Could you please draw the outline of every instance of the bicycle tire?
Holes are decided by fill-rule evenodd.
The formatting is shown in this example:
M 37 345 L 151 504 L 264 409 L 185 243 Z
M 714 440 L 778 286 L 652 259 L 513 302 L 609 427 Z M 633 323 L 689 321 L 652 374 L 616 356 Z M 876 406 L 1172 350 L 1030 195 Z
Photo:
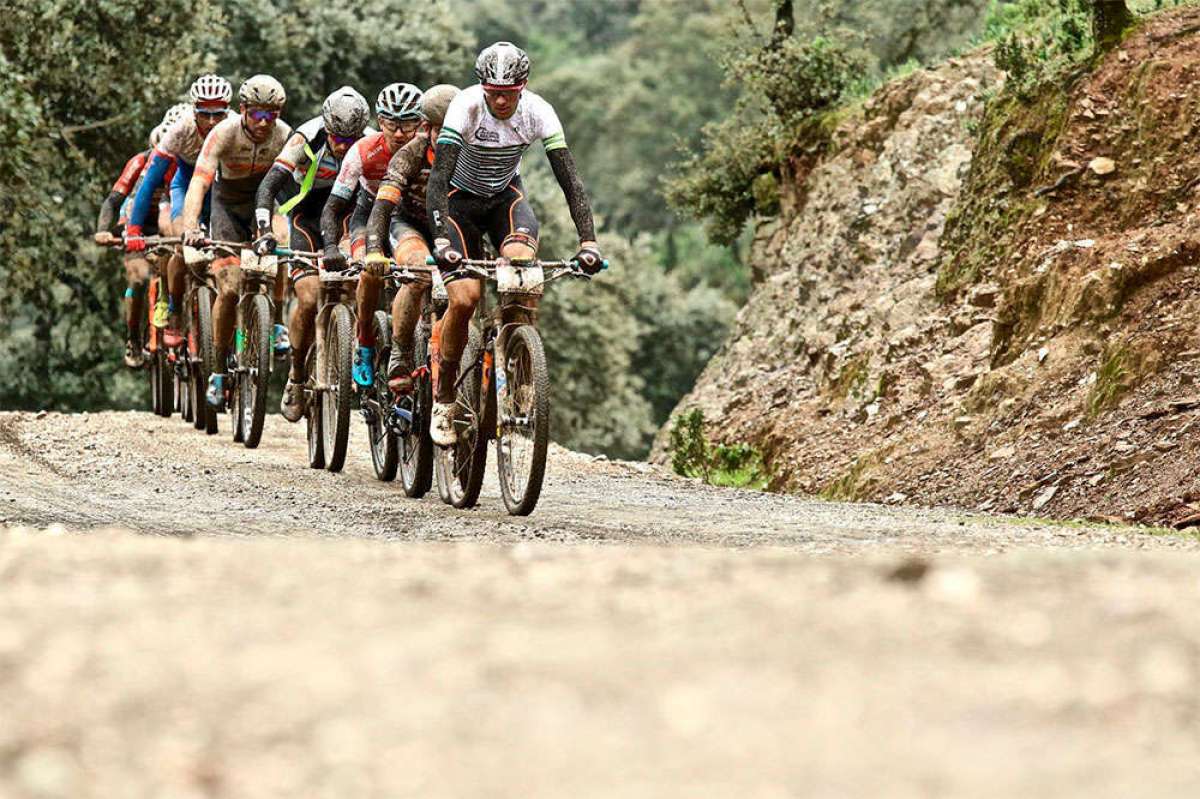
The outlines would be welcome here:
M 384 402 L 391 392 L 387 385 L 391 337 L 389 316 L 385 311 L 377 310 L 373 320 L 376 345 L 375 352 L 375 384 L 373 389 L 378 399 L 379 413 L 375 413 L 373 422 L 368 423 L 368 439 L 375 475 L 378 480 L 389 483 L 395 479 L 399 460 L 398 438 L 382 415 L 391 409 L 391 402 Z
M 167 356 L 167 352 L 160 341 L 153 355 L 154 360 L 152 366 L 158 373 L 157 379 L 159 395 L 159 403 L 161 410 L 161 417 L 170 418 L 174 410 L 175 396 L 174 398 L 173 370 Z
M 150 392 L 151 406 L 153 414 L 161 417 L 163 414 L 161 399 L 162 394 L 160 384 L 161 376 L 158 367 L 158 357 L 156 352 L 151 354 L 151 359 L 148 365 L 147 374 Z
M 411 498 L 421 498 L 428 492 L 433 482 L 434 468 L 433 445 L 429 429 L 430 410 L 432 406 L 432 384 L 429 372 L 427 368 L 423 375 L 415 378 L 413 388 L 413 431 L 400 442 L 399 453 L 401 460 L 401 478 L 405 495 Z M 413 338 L 414 353 L 412 363 L 417 366 L 428 366 L 428 350 L 430 329 L 423 319 L 418 325 Z M 439 495 L 447 502 L 446 496 L 439 487 Z
M 496 442 L 497 468 L 503 502 L 510 515 L 521 516 L 530 514 L 536 506 L 543 486 L 549 437 L 550 409 L 549 397 L 550 383 L 544 347 L 539 332 L 530 325 L 522 325 L 510 330 L 505 345 L 506 400 L 502 408 L 497 393 L 497 413 L 500 420 Z M 521 459 L 513 458 L 513 445 L 521 438 L 527 447 L 528 461 L 527 468 L 516 462 Z M 526 419 L 524 428 L 530 431 L 528 436 L 519 435 L 514 418 Z
M 481 396 L 481 337 L 476 327 L 470 326 L 468 340 L 460 361 L 465 371 L 460 372 L 456 397 L 456 427 L 458 431 L 457 443 L 452 447 L 438 449 L 438 461 L 449 504 L 458 509 L 474 508 L 478 501 L 486 465 L 487 435 L 483 423 L 486 407 L 485 398 Z M 465 412 L 468 418 L 461 418 Z
M 322 421 L 326 459 L 326 469 L 331 472 L 340 472 L 344 465 L 348 443 L 352 390 L 352 361 L 355 338 L 353 316 L 347 304 L 338 303 L 328 316 L 325 340 L 327 351 L 322 359 L 325 367 L 323 378 L 326 390 L 322 403 L 323 416 Z
M 249 449 L 257 448 L 261 440 L 266 412 L 266 404 L 272 359 L 270 336 L 272 328 L 270 303 L 264 294 L 255 294 L 250 299 L 247 316 L 243 355 L 250 370 L 240 375 L 241 400 L 243 419 L 244 446 Z
M 200 286 L 196 291 L 197 331 L 199 351 L 197 384 L 200 388 L 197 405 L 200 411 L 196 424 L 209 435 L 216 435 L 219 429 L 216 409 L 207 402 L 206 396 L 209 377 L 217 369 L 213 324 L 213 307 L 216 297 L 215 293 L 209 286 Z
M 311 469 L 324 469 L 326 464 L 322 423 L 321 393 L 306 389 L 305 415 L 308 464 Z M 310 347 L 306 360 L 306 386 L 311 384 L 317 376 L 317 345 L 315 341 Z

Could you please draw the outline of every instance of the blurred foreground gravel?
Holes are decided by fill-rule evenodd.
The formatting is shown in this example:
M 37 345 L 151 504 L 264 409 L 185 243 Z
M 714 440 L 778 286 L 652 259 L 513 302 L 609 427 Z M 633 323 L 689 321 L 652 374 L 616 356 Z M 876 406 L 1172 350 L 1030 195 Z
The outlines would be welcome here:
M 663 797 L 1195 796 L 1200 788 L 1200 548 L 1193 539 L 1125 529 L 1043 524 L 938 511 L 852 506 L 704 488 L 637 465 L 614 464 L 556 451 L 544 503 L 529 520 L 508 519 L 491 489 L 477 512 L 454 512 L 432 499 L 416 502 L 373 480 L 362 440 L 345 475 L 303 469 L 303 431 L 272 417 L 263 447 L 253 452 L 146 414 L 0 415 L 0 601 L 0 797 Z

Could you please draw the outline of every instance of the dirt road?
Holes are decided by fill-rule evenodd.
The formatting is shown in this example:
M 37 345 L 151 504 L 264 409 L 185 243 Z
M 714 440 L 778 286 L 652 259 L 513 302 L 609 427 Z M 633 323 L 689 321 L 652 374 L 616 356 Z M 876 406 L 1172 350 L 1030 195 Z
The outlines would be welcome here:
M 543 504 L 529 520 L 505 517 L 494 486 L 486 487 L 481 510 L 456 513 L 432 499 L 415 502 L 373 479 L 363 440 L 342 476 L 304 469 L 302 429 L 273 418 L 258 452 L 144 414 L 0 415 L 0 530 L 0 613 L 0 797 L 128 797 L 661 796 L 826 797 L 1195 796 L 1199 785 L 1200 547 L 1194 539 L 1127 529 L 1032 523 L 958 513 L 837 504 L 705 488 L 649 469 L 556 451 Z

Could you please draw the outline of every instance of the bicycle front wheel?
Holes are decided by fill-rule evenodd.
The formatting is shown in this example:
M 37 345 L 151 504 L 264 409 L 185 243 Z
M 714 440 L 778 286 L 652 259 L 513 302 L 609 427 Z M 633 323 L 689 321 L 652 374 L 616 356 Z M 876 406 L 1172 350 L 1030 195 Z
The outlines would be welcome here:
M 195 400 L 198 410 L 196 424 L 197 428 L 205 430 L 208 435 L 215 435 L 218 431 L 217 410 L 206 401 L 207 384 L 210 374 L 219 369 L 223 371 L 224 367 L 216 363 L 213 323 L 213 307 L 216 297 L 215 292 L 207 286 L 200 286 L 196 292 L 196 324 L 197 364 L 195 385 L 199 389 Z
M 487 436 L 484 424 L 486 400 L 481 391 L 481 340 L 477 330 L 471 326 L 468 342 L 463 352 L 455 400 L 455 418 L 456 444 L 447 448 L 437 447 L 437 459 L 439 490 L 446 502 L 456 508 L 471 508 L 477 504 L 486 464 Z
M 239 362 L 243 369 L 239 376 L 240 406 L 245 447 L 253 449 L 260 443 L 264 425 L 271 360 L 271 346 L 270 337 L 272 330 L 270 303 L 265 295 L 255 294 L 251 298 L 246 314 L 243 351 L 239 356 Z
M 328 318 L 324 342 L 327 350 L 320 359 L 325 368 L 321 381 L 325 387 L 322 403 L 322 421 L 327 470 L 338 473 L 343 468 L 347 449 L 352 393 L 352 362 L 354 343 L 354 317 L 346 304 L 338 304 L 332 310 Z
M 391 482 L 396 477 L 398 456 L 397 437 L 385 416 L 393 408 L 389 399 L 390 391 L 387 385 L 391 338 L 389 317 L 385 311 L 375 311 L 373 322 L 376 345 L 374 366 L 375 382 L 373 389 L 377 400 L 377 410 L 368 414 L 368 436 L 375 475 L 379 481 Z
M 504 503 L 510 515 L 529 515 L 537 504 L 543 484 L 549 436 L 549 377 L 543 343 L 536 329 L 529 325 L 522 325 L 512 330 L 507 339 L 504 360 L 506 386 L 502 398 L 497 388 L 498 435 L 496 444 L 498 475 Z
M 420 498 L 427 493 L 432 483 L 433 471 L 433 447 L 429 431 L 429 416 L 432 400 L 431 379 L 427 368 L 414 379 L 413 390 L 410 397 L 412 418 L 407 434 L 399 438 L 400 473 L 405 495 L 411 498 Z M 414 336 L 413 364 L 419 367 L 428 366 L 429 327 L 423 320 L 418 326 Z
M 308 465 L 314 469 L 324 469 L 326 463 L 322 425 L 322 393 L 311 390 L 310 386 L 314 383 L 319 374 L 317 366 L 317 344 L 313 343 L 310 347 L 306 360 L 306 384 L 303 390 L 306 396 L 305 411 Z

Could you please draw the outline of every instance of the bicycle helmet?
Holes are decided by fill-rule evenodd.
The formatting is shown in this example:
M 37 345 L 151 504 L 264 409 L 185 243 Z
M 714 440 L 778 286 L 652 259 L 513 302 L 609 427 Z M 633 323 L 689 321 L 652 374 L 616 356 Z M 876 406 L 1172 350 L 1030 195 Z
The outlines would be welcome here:
M 260 74 L 248 78 L 241 86 L 239 90 L 239 101 L 247 106 L 276 109 L 282 109 L 286 102 L 286 95 L 283 87 L 278 80 L 268 75 Z
M 161 123 L 152 130 L 149 135 L 149 145 L 152 150 L 156 148 L 161 140 L 168 126 L 167 126 L 165 122 Z
M 232 96 L 232 87 L 228 80 L 215 74 L 206 74 L 198 78 L 192 85 L 188 94 L 193 104 L 209 103 L 223 103 L 227 105 L 230 101 Z
M 451 102 L 460 91 L 457 87 L 447 84 L 439 84 L 425 91 L 421 98 L 421 115 L 431 126 L 438 127 L 442 125 L 446 112 Z
M 376 112 L 382 118 L 400 121 L 421 119 L 420 104 L 422 93 L 418 87 L 407 83 L 394 83 L 385 87 L 378 96 L 376 106 Z
M 188 103 L 180 103 L 170 107 L 165 113 L 161 121 L 161 126 L 164 132 L 186 115 L 193 113 L 193 106 Z
M 365 98 L 350 86 L 344 86 L 328 96 L 322 105 L 322 114 L 325 130 L 333 135 L 345 137 L 354 137 L 361 136 L 369 120 L 370 108 Z
M 482 85 L 489 88 L 521 88 L 527 82 L 530 71 L 530 61 L 528 56 L 523 50 L 508 42 L 496 42 L 480 52 L 475 65 L 475 74 Z

